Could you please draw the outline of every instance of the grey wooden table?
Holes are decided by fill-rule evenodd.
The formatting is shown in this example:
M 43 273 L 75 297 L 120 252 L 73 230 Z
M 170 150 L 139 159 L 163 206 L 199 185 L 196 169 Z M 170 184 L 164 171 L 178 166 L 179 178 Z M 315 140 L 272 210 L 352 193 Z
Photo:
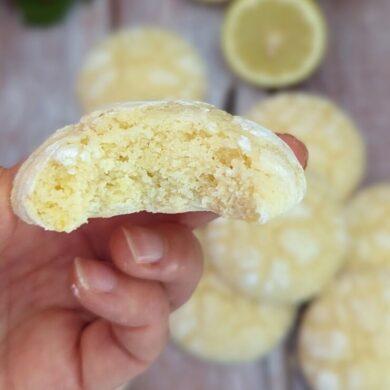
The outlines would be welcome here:
M 111 31 L 121 27 L 150 24 L 168 27 L 179 32 L 196 46 L 207 62 L 209 77 L 208 101 L 218 106 L 223 106 L 228 91 L 235 88 L 237 113 L 243 113 L 266 93 L 237 80 L 226 67 L 220 52 L 219 35 L 225 7 L 205 5 L 188 0 L 96 0 L 89 4 L 77 7 L 61 25 L 48 29 L 27 29 L 21 25 L 15 12 L 1 1 L 0 10 L 0 165 L 10 166 L 25 156 L 46 137 L 59 127 L 77 120 L 81 112 L 74 95 L 74 80 L 86 50 Z M 325 94 L 341 104 L 350 112 L 362 130 L 367 144 L 369 158 L 366 183 L 390 179 L 390 160 L 388 154 L 390 146 L 390 42 L 390 0 L 319 0 L 327 16 L 331 35 L 328 55 L 319 72 L 298 88 Z M 152 368 L 132 384 L 133 390 L 299 390 L 305 389 L 294 355 L 294 336 L 290 338 L 265 359 L 249 364 L 226 366 L 201 362 L 170 346 Z

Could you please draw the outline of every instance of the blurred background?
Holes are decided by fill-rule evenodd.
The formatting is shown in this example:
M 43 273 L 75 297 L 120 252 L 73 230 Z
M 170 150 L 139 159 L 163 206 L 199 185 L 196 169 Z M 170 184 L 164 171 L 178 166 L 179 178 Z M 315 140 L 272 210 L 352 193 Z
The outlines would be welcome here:
M 115 29 L 144 24 L 167 27 L 177 32 L 194 45 L 206 63 L 208 76 L 207 101 L 220 107 L 224 105 L 227 93 L 232 86 L 236 91 L 236 112 L 246 113 L 266 92 L 237 79 L 225 63 L 220 47 L 220 30 L 227 4 L 209 4 L 188 0 L 114 0 L 110 1 L 96 0 L 76 3 L 64 20 L 49 28 L 35 27 L 26 27 L 13 1 L 1 2 L 0 22 L 0 109 L 2 121 L 1 131 L 0 164 L 9 166 L 27 154 L 54 130 L 79 118 L 81 110 L 75 96 L 74 88 L 76 77 L 87 50 Z M 390 3 L 385 0 L 370 2 L 362 0 L 318 1 L 326 16 L 330 34 L 328 52 L 320 68 L 311 78 L 300 85 L 299 89 L 322 93 L 339 103 L 350 112 L 362 131 L 368 146 L 369 159 L 367 181 L 387 179 L 389 168 L 387 155 L 390 139 L 388 118 L 390 67 L 389 23 Z
M 110 34 L 121 28 L 145 25 L 166 28 L 178 34 L 195 48 L 204 63 L 207 81 L 204 100 L 235 114 L 245 114 L 259 101 L 275 94 L 276 90 L 268 86 L 264 88 L 246 81 L 230 68 L 221 49 L 221 30 L 229 6 L 228 2 L 211 3 L 192 0 L 122 0 L 58 1 L 44 11 L 34 8 L 41 1 L 2 1 L 0 7 L 0 165 L 11 166 L 25 157 L 55 130 L 67 124 L 78 121 L 83 110 L 75 91 L 76 80 L 88 51 Z M 390 108 L 390 2 L 386 0 L 317 0 L 318 5 L 326 20 L 328 40 L 326 53 L 321 63 L 309 77 L 293 86 L 287 86 L 282 90 L 314 92 L 328 98 L 347 111 L 361 132 L 367 149 L 367 167 L 362 186 L 390 180 L 390 160 L 388 154 L 390 146 L 389 114 Z M 283 342 L 265 357 L 248 363 L 232 364 L 212 363 L 193 357 L 171 344 L 150 370 L 132 383 L 131 388 L 135 390 L 170 390 L 174 388 L 190 390 L 286 390 L 301 390 L 309 388 L 301 373 L 296 356 L 296 331 L 300 316 Z M 390 317 L 390 311 L 383 315 Z

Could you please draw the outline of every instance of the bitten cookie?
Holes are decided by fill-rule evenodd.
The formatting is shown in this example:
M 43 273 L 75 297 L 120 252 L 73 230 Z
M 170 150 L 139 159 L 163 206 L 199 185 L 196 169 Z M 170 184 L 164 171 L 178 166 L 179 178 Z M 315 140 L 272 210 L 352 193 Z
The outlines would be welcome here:
M 282 93 L 257 104 L 247 116 L 273 131 L 290 133 L 304 142 L 309 150 L 309 161 L 308 170 L 322 176 L 328 183 L 333 192 L 341 198 L 346 198 L 357 186 L 363 176 L 365 165 L 365 148 L 360 134 L 352 122 L 341 109 L 327 99 L 318 96 L 302 93 Z
M 200 57 L 192 46 L 174 33 L 162 29 L 143 27 L 113 34 L 95 47 L 87 56 L 79 76 L 77 90 L 81 103 L 87 112 L 107 104 L 132 100 L 171 99 L 188 99 L 203 100 L 206 85 L 205 68 Z
M 308 175 L 308 191 L 303 201 L 289 212 L 264 225 L 224 219 L 217 219 L 198 232 L 206 258 L 211 262 L 222 277 L 230 284 L 243 293 L 254 298 L 262 298 L 276 302 L 295 303 L 305 300 L 319 292 L 334 276 L 344 261 L 347 243 L 346 231 L 340 203 L 334 199 L 326 185 L 320 180 Z
M 306 183 L 303 170 L 289 146 L 273 133 L 252 122 L 233 116 L 204 103 L 175 101 L 120 104 L 84 116 L 78 124 L 68 126 L 58 131 L 30 156 L 20 169 L 16 177 L 12 194 L 12 202 L 15 212 L 26 222 L 36 224 L 50 230 L 71 232 L 92 217 L 105 217 L 142 211 L 169 213 L 205 210 L 212 211 L 227 217 L 263 222 L 292 207 L 301 200 L 305 192 Z
M 170 328 L 173 340 L 182 348 L 202 358 L 220 362 L 236 362 L 256 359 L 269 351 L 279 342 L 289 329 L 293 321 L 295 310 L 293 306 L 283 305 L 276 305 L 248 300 L 232 290 L 218 278 L 212 270 L 208 268 L 191 299 L 182 307 L 171 315 Z
M 353 267 L 361 267 L 378 265 L 386 266 L 390 266 L 390 183 L 382 183 L 362 190 L 350 203 L 347 208 L 347 219 L 349 231 L 351 235 L 348 266 Z
M 317 390 L 384 390 L 390 388 L 390 273 L 389 269 L 371 269 L 364 272 L 354 272 L 346 273 L 338 280 L 334 282 L 320 298 L 311 305 L 306 313 L 300 333 L 299 348 L 299 354 L 303 370 L 310 384 Z

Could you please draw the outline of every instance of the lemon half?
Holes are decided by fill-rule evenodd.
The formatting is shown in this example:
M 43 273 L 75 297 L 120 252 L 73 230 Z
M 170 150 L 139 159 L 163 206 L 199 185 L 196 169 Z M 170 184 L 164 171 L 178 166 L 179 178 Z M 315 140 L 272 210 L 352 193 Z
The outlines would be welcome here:
M 317 5 L 310 0 L 238 0 L 229 7 L 223 29 L 223 48 L 227 61 L 235 72 L 246 80 L 257 85 L 265 87 L 281 87 L 294 84 L 308 77 L 320 63 L 324 55 L 326 46 L 326 24 L 321 11 Z

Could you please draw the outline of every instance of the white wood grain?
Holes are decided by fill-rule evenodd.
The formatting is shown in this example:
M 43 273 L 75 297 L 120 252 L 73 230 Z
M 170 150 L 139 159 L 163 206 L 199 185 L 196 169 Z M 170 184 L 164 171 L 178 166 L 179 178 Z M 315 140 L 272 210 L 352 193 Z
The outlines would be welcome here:
M 262 365 L 257 362 L 227 365 L 205 362 L 190 356 L 186 353 L 178 349 L 176 346 L 170 345 L 166 350 L 161 357 L 149 371 L 134 381 L 131 387 L 132 390 L 143 390 L 156 389 L 161 390 L 170 389 L 201 390 L 218 389 L 234 390 L 267 389 L 267 379 Z

